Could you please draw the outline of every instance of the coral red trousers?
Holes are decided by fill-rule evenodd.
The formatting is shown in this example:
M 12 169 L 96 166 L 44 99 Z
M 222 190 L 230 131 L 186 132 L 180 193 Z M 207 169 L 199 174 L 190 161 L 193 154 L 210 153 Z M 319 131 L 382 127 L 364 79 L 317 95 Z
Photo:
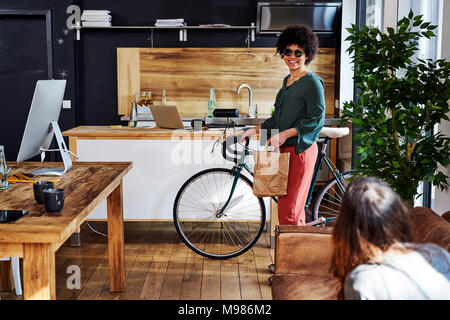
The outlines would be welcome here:
M 290 156 L 288 182 L 287 195 L 278 198 L 278 217 L 280 225 L 305 225 L 305 206 L 317 156 L 318 152 L 318 147 L 316 142 L 306 150 L 299 154 L 295 154 L 295 146 L 288 146 L 280 147 L 280 152 L 284 153 L 289 152 Z

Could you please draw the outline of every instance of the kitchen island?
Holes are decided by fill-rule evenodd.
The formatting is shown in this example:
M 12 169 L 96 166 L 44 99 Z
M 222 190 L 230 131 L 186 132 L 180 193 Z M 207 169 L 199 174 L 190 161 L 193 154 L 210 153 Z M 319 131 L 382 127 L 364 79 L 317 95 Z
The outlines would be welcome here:
M 106 126 L 80 126 L 63 132 L 63 136 L 69 137 L 69 149 L 80 157 L 77 161 L 133 161 L 133 168 L 124 179 L 124 220 L 172 220 L 173 212 L 173 203 L 179 189 L 186 180 L 200 171 L 215 167 L 230 168 L 234 165 L 222 157 L 220 144 L 216 146 L 212 153 L 214 141 L 223 135 L 223 129 L 209 129 L 195 132 L 191 130 L 179 129 L 143 128 L 131 128 L 127 127 L 113 128 Z M 89 215 L 90 220 L 106 220 L 106 204 L 102 204 Z M 337 126 L 339 119 L 331 118 L 325 118 L 325 126 Z M 330 156 L 335 162 L 336 156 L 336 144 L 334 139 L 330 146 Z M 267 198 L 266 205 L 267 219 L 270 219 L 270 206 Z M 253 149 L 258 147 L 258 142 L 255 138 L 249 145 Z M 253 166 L 253 156 L 247 158 L 251 169 Z M 323 172 L 322 176 L 326 180 L 327 172 Z M 231 129 L 226 134 L 233 134 Z
M 133 168 L 123 180 L 124 204 L 124 220 L 172 220 L 174 200 L 179 189 L 186 180 L 198 172 L 206 169 L 218 167 L 230 168 L 234 165 L 222 157 L 221 145 L 217 145 L 211 153 L 214 141 L 223 135 L 223 129 L 210 129 L 196 132 L 192 130 L 178 129 L 142 128 L 131 128 L 127 127 L 113 128 L 106 126 L 80 126 L 62 133 L 69 138 L 69 149 L 80 157 L 77 161 L 133 161 Z M 106 204 L 102 203 L 89 216 L 90 220 L 106 220 Z M 256 149 L 258 141 L 252 140 L 251 147 Z M 253 157 L 248 157 L 249 163 L 253 167 Z M 228 130 L 227 134 L 233 134 L 233 130 Z M 270 210 L 266 210 L 268 220 Z
M 68 137 L 70 150 L 79 156 L 78 161 L 133 161 L 133 167 L 123 180 L 123 208 L 124 220 L 131 221 L 158 220 L 173 221 L 173 205 L 178 191 L 185 181 L 198 172 L 211 168 L 232 168 L 233 164 L 223 158 L 221 146 L 217 145 L 212 153 L 214 141 L 218 138 L 223 136 L 223 129 L 209 129 L 195 132 L 191 130 L 177 129 L 147 128 L 143 127 L 133 128 L 126 127 L 114 128 L 107 126 L 80 126 L 63 132 L 63 136 Z M 278 224 L 276 203 L 265 197 L 266 219 L 270 223 L 271 247 L 274 247 L 274 227 Z M 95 208 L 87 219 L 93 221 L 107 219 L 106 201 Z M 337 152 L 337 144 L 335 138 L 330 142 L 329 155 L 336 162 Z M 333 118 L 325 118 L 325 126 L 338 126 L 339 119 Z M 323 167 L 319 173 L 319 180 L 328 180 L 328 169 Z M 250 146 L 253 150 L 258 147 L 258 140 L 254 139 L 250 142 Z M 253 169 L 253 157 L 249 156 L 248 161 L 249 166 Z M 233 134 L 232 129 L 226 134 Z M 249 176 L 245 171 L 244 175 Z

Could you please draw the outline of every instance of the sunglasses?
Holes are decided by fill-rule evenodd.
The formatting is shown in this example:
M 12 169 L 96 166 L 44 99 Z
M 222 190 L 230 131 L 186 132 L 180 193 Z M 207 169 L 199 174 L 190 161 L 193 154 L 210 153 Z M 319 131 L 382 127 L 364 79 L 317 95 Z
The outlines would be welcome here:
M 291 56 L 293 52 L 295 56 L 296 57 L 298 58 L 301 57 L 304 53 L 305 52 L 299 49 L 294 50 L 287 48 L 285 48 L 282 53 L 282 57 L 285 56 L 289 57 L 290 56 Z

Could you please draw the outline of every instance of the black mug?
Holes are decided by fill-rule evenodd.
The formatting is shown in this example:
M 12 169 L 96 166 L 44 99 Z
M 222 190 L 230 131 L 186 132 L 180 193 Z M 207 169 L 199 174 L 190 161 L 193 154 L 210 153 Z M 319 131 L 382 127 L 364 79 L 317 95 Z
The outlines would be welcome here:
M 51 212 L 58 212 L 62 210 L 64 205 L 64 200 L 65 196 L 64 189 L 57 189 L 49 188 L 51 189 L 46 189 L 43 191 L 45 208 L 46 208 L 46 211 Z
M 192 127 L 194 131 L 201 131 L 203 126 L 205 125 L 205 123 L 204 119 L 192 119 L 191 122 L 191 127 Z
M 44 203 L 43 192 L 45 189 L 54 188 L 54 183 L 49 181 L 38 181 L 33 183 L 33 188 L 35 200 L 40 204 Z

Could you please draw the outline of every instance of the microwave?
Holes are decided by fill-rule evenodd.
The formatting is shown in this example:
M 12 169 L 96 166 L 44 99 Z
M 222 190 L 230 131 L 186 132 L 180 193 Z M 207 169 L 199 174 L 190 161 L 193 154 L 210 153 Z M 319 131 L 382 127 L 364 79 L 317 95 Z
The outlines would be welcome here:
M 306 25 L 313 29 L 317 34 L 333 34 L 338 31 L 342 5 L 341 1 L 337 2 L 323 2 L 311 1 L 307 2 L 288 1 L 284 2 L 257 2 L 257 13 L 256 34 L 278 34 L 288 26 L 296 24 L 301 25 Z

